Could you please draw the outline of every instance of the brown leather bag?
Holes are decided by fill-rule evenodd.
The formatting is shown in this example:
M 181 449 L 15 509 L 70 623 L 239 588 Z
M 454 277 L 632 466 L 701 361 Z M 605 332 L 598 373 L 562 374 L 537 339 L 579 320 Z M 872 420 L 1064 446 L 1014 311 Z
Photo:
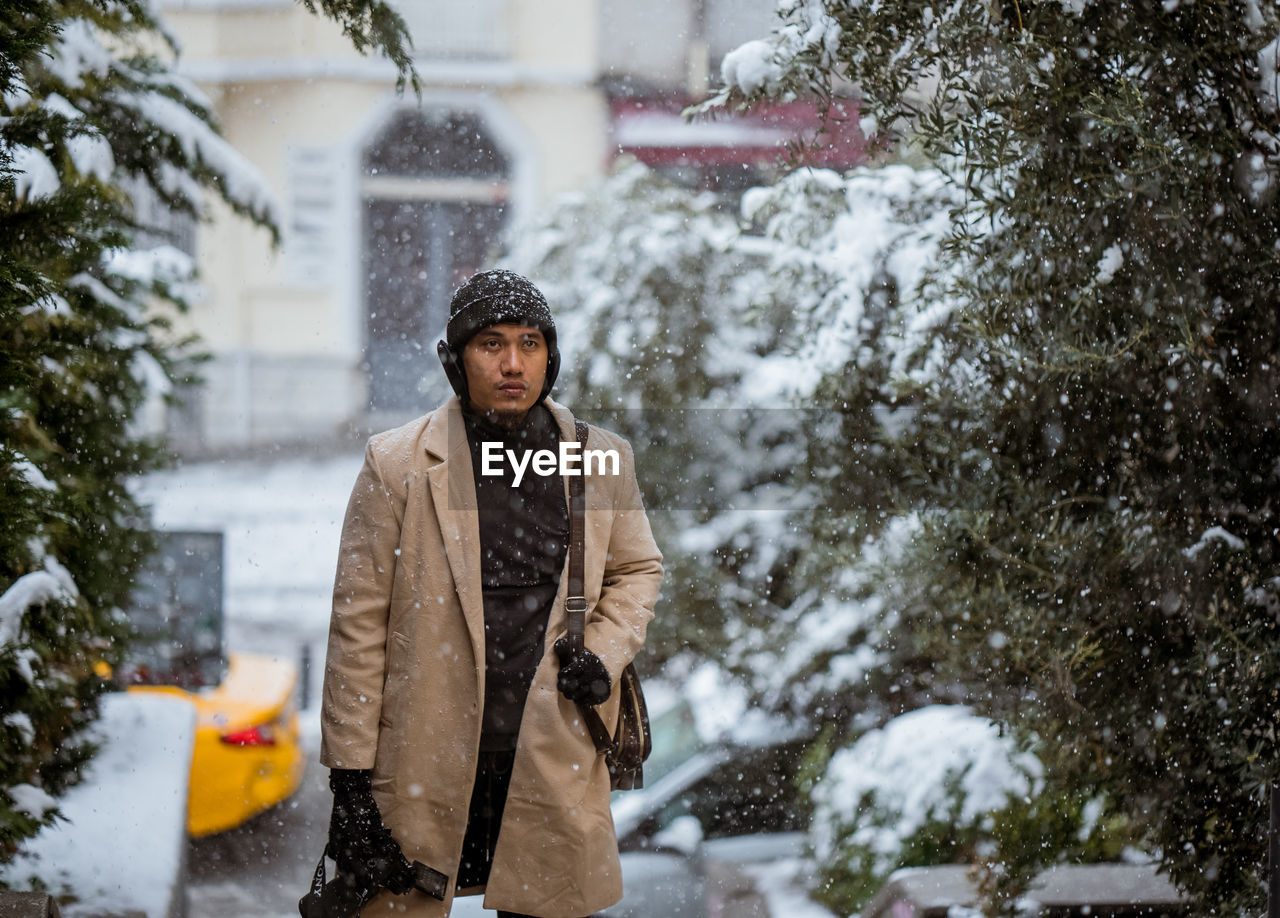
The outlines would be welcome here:
M 632 663 L 627 665 L 619 679 L 620 705 L 616 731 L 612 737 L 594 707 L 587 705 L 578 706 L 598 752 L 605 755 L 611 778 L 611 787 L 617 791 L 643 787 L 643 763 L 652 750 L 650 726 L 640 679 Z M 569 477 L 570 503 L 570 541 L 566 608 L 571 651 L 577 653 L 584 649 L 585 622 L 587 606 L 584 586 L 585 462 L 581 474 Z M 575 431 L 580 448 L 580 455 L 584 457 L 589 429 L 585 422 L 575 420 Z

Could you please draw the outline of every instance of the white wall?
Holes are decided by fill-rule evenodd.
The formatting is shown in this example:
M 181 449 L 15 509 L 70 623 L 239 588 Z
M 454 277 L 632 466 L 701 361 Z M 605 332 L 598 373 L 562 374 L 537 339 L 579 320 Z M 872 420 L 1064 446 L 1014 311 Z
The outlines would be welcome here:
M 618 78 L 628 76 L 643 83 L 674 88 L 683 88 L 687 77 L 687 50 L 693 27 L 691 0 L 651 0 L 644 2 L 629 0 L 602 0 L 600 18 L 600 47 L 602 72 L 605 76 Z
M 724 54 L 746 41 L 765 36 L 776 21 L 777 0 L 651 0 L 642 4 L 630 0 L 600 0 L 600 44 L 602 71 L 607 77 L 628 77 L 639 83 L 670 91 L 689 90 L 697 94 L 702 88 L 697 83 L 699 71 L 709 66 L 712 86 L 717 82 L 719 63 Z

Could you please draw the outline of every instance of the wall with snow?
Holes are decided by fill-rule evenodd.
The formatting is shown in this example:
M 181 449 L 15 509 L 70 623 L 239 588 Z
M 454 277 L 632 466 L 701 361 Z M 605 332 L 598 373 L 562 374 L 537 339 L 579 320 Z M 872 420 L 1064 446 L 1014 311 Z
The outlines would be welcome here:
M 134 914 L 152 918 L 169 918 L 181 893 L 186 845 L 186 808 L 189 770 L 194 739 L 195 711 L 191 703 L 181 697 L 117 692 L 102 697 L 101 718 L 91 729 L 91 738 L 100 745 L 100 753 L 86 766 L 83 781 L 56 802 L 64 818 L 25 844 L 15 860 L 0 869 L 0 878 L 12 889 L 44 889 L 69 902 L 61 907 L 65 918 L 112 914 Z M 36 787 L 15 788 L 25 805 L 37 809 L 51 808 L 55 802 Z

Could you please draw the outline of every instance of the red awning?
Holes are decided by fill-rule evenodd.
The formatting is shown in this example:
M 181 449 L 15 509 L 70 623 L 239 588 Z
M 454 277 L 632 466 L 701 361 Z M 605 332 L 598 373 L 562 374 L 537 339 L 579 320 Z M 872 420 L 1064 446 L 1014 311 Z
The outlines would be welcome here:
M 816 102 L 797 102 L 755 106 L 750 112 L 738 115 L 726 113 L 687 120 L 680 113 L 691 100 L 666 97 L 650 99 L 615 99 L 612 104 L 612 159 L 626 153 L 653 167 L 677 164 L 710 165 L 774 162 L 788 157 L 796 144 L 804 144 L 804 151 L 795 163 L 842 169 L 864 162 L 866 141 L 859 128 L 857 108 L 850 99 L 835 103 L 824 126 Z

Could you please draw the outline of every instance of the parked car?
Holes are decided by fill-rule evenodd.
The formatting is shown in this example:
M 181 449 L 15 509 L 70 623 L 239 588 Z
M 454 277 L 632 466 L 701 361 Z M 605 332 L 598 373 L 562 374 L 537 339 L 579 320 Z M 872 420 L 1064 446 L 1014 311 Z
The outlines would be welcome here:
M 1038 905 L 1037 913 L 1055 918 L 1179 918 L 1189 913 L 1188 903 L 1167 878 L 1157 873 L 1155 864 L 1093 864 L 1052 866 L 1038 876 L 1025 897 Z M 977 888 L 973 868 L 964 864 L 898 869 L 861 913 L 861 918 L 948 918 L 974 908 L 977 902 Z
M 697 736 L 689 703 L 681 701 L 653 720 L 654 753 L 646 767 L 646 787 L 616 794 L 613 809 L 621 854 L 624 896 L 621 902 L 600 914 L 606 918 L 733 918 L 769 915 L 768 907 L 754 879 L 765 864 L 802 857 L 809 812 L 797 790 L 795 776 L 802 748 L 785 730 L 773 733 L 769 742 L 734 742 L 731 738 L 705 744 Z
M 233 828 L 291 796 L 301 783 L 305 766 L 296 710 L 297 667 L 289 661 L 247 653 L 224 654 L 222 635 L 222 534 L 217 532 L 160 532 L 160 549 L 141 574 L 129 613 L 134 636 L 128 661 L 113 675 L 131 691 L 172 693 L 190 698 L 196 708 L 196 734 L 192 758 L 187 815 L 188 834 L 198 837 Z

